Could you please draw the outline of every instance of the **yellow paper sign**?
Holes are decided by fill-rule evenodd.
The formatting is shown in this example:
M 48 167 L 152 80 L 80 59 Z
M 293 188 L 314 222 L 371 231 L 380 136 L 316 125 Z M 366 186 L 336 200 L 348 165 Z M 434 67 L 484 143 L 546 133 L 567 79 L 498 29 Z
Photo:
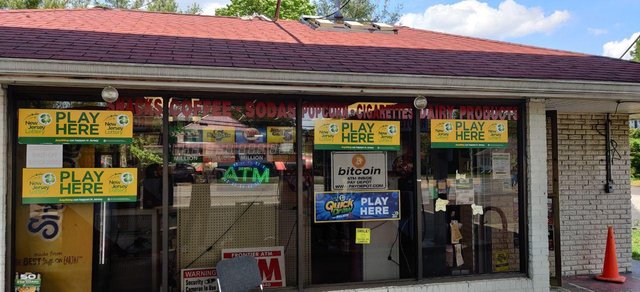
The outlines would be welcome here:
M 368 228 L 356 228 L 356 244 L 370 244 L 371 240 L 371 230 Z
M 137 168 L 74 168 L 30 169 L 24 168 L 23 172 L 22 199 L 23 204 L 79 203 L 114 202 L 135 202 L 137 194 Z
M 295 127 L 267 127 L 267 143 L 291 143 L 295 142 Z
M 207 129 L 203 130 L 203 141 L 206 142 L 229 143 L 235 143 L 235 128 L 222 128 L 220 129 Z
M 502 148 L 507 147 L 508 143 L 508 128 L 507 121 L 499 120 L 461 120 L 448 119 L 444 120 L 431 120 L 431 148 L 485 148 L 489 147 Z
M 42 291 L 55 292 L 82 292 L 91 291 L 92 283 L 94 206 L 85 204 L 57 204 L 37 205 L 17 205 L 15 217 L 15 272 L 33 272 L 42 274 Z
M 20 144 L 128 144 L 132 143 L 133 123 L 133 117 L 131 111 L 97 111 L 42 109 L 19 109 L 18 140 Z
M 509 251 L 507 250 L 498 250 L 493 253 L 494 272 L 502 272 L 509 271 L 510 268 L 509 263 Z
M 400 123 L 397 121 L 367 121 L 345 120 L 318 120 L 315 122 L 314 135 L 314 148 L 320 150 L 400 150 Z

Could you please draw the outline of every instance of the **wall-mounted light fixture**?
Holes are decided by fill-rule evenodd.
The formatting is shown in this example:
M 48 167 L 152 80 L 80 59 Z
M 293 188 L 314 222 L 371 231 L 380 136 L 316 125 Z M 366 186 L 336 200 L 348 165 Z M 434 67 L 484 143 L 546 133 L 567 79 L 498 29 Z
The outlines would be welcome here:
M 117 89 L 111 86 L 107 86 L 102 90 L 101 94 L 102 98 L 105 102 L 111 103 L 114 102 L 118 99 L 119 95 Z
M 428 104 L 426 97 L 422 96 L 417 96 L 414 100 L 414 107 L 421 110 L 426 108 Z

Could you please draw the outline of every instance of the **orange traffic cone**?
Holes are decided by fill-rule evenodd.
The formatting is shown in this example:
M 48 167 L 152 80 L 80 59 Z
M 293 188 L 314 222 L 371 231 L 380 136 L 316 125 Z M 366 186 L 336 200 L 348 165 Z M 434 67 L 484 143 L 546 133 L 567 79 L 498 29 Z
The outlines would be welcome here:
M 602 274 L 595 277 L 598 280 L 611 282 L 622 283 L 626 282 L 626 277 L 619 275 L 618 268 L 616 253 L 615 242 L 613 227 L 609 225 L 608 230 L 608 234 L 604 261 L 603 270 Z

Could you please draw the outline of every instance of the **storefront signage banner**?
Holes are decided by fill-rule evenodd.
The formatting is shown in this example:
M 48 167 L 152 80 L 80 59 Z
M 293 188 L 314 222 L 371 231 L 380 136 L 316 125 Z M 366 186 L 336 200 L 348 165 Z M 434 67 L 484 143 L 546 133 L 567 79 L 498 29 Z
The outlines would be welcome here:
M 242 129 L 236 130 L 236 143 L 241 144 L 251 143 L 253 144 L 258 143 L 262 143 L 266 142 L 266 128 L 246 128 Z
M 272 287 L 286 287 L 286 276 L 284 252 L 284 246 L 275 246 L 273 247 L 241 248 L 235 249 L 222 249 L 222 259 L 224 260 L 242 256 L 253 256 L 257 261 L 262 278 L 262 283 L 265 288 Z
M 97 111 L 42 109 L 19 109 L 18 140 L 19 144 L 128 144 L 132 143 L 133 123 L 133 117 L 130 111 Z
M 315 122 L 314 135 L 314 139 L 315 149 L 320 150 L 400 150 L 400 121 L 367 121 L 345 120 L 318 120 Z
M 387 161 L 385 152 L 332 152 L 332 190 L 376 189 L 387 189 Z
M 394 190 L 392 191 L 375 191 L 353 192 L 316 192 L 314 195 L 315 202 L 314 215 L 314 223 L 320 223 L 342 222 L 357 221 L 369 221 L 400 220 L 400 191 Z
M 222 129 L 207 129 L 203 130 L 203 142 L 229 143 L 234 143 L 236 136 L 236 132 L 235 128 L 226 128 Z
M 431 120 L 431 148 L 485 148 L 489 147 L 498 148 L 503 148 L 508 146 L 508 128 L 507 121 L 497 120 L 465 120 L 448 119 L 444 120 Z
M 267 127 L 267 143 L 293 143 L 295 140 L 295 127 Z
M 22 199 L 23 204 L 81 203 L 114 202 L 135 202 L 137 193 L 137 168 L 68 168 L 34 169 L 24 168 L 23 172 Z
M 181 279 L 182 287 L 181 291 L 185 292 L 198 291 L 219 291 L 216 280 L 217 278 L 217 273 L 215 268 L 194 268 L 190 269 L 181 269 Z

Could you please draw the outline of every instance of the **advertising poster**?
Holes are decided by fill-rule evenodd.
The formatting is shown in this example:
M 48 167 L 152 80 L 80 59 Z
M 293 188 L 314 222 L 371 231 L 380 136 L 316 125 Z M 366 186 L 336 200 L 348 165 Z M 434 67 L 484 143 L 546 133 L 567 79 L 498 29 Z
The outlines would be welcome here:
M 441 120 L 435 119 L 430 121 L 431 125 L 431 148 L 485 148 L 489 147 L 500 148 L 505 148 L 508 144 L 508 128 L 507 121 L 499 120 L 468 120 L 446 119 Z
M 16 205 L 15 229 L 15 245 L 21 247 L 16 249 L 15 262 L 15 272 L 20 273 L 30 272 L 40 274 L 43 291 L 52 292 L 82 292 L 91 291 L 92 285 L 92 257 L 93 235 L 93 205 L 83 204 L 72 204 L 66 205 L 55 204 L 51 205 Z
M 15 283 L 15 292 L 40 292 L 41 284 L 41 279 L 40 274 L 35 274 L 27 272 L 28 273 L 20 273 L 16 274 Z
M 316 150 L 400 150 L 400 121 L 366 121 L 344 120 L 316 120 L 314 131 L 314 146 Z
M 376 189 L 387 189 L 387 158 L 385 152 L 332 152 L 332 181 L 332 190 Z
M 133 125 L 133 117 L 131 111 L 99 111 L 77 110 L 39 109 L 19 109 L 18 140 L 19 144 L 128 144 L 132 143 Z
M 240 129 L 236 130 L 235 135 L 236 143 L 240 144 L 244 144 L 265 143 L 266 141 L 267 133 L 265 128 L 247 128 L 245 129 Z
M 351 192 L 316 192 L 314 195 L 314 223 L 320 223 L 344 222 L 357 221 L 373 221 L 396 220 L 400 220 L 400 191 L 394 190 L 392 191 L 373 191 Z
M 270 143 L 280 144 L 281 143 L 291 143 L 295 142 L 295 127 L 267 127 L 267 142 Z
M 192 268 L 190 269 L 182 269 L 181 274 L 182 292 L 206 291 L 219 291 L 216 280 L 217 276 L 216 269 L 214 268 Z
M 236 132 L 235 128 L 221 128 L 219 129 L 207 129 L 203 130 L 203 142 L 229 143 L 235 143 Z
M 241 256 L 252 256 L 257 260 L 259 269 L 263 280 L 262 284 L 265 288 L 270 287 L 285 287 L 286 285 L 284 250 L 284 246 L 277 246 L 273 247 L 244 248 L 232 249 L 222 249 L 222 260 L 229 259 Z
M 177 141 L 180 142 L 202 142 L 203 140 L 203 133 L 201 130 L 195 129 L 184 129 L 181 134 L 183 135 L 182 141 Z
M 492 179 L 510 179 L 511 177 L 510 171 L 511 167 L 511 163 L 510 153 L 491 153 L 492 167 Z
M 81 203 L 112 202 L 135 202 L 137 194 L 137 168 L 50 168 L 32 169 L 24 168 L 22 176 L 22 204 Z
M 466 174 L 460 174 L 456 171 L 455 199 L 456 205 L 469 205 L 474 203 L 474 183 L 472 178 L 468 178 Z

